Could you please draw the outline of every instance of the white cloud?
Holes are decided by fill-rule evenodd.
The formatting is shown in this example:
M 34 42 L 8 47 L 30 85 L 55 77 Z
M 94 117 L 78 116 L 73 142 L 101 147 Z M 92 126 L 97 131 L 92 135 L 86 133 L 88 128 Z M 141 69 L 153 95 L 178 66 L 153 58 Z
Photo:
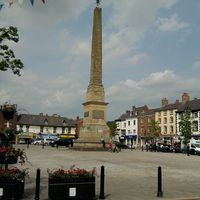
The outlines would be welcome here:
M 135 65 L 139 63 L 148 56 L 144 53 L 140 53 L 142 54 L 137 54 L 132 57 L 128 59 L 128 62 Z
M 137 80 L 130 80 L 130 79 L 118 82 L 114 85 L 110 86 L 107 90 L 106 97 L 107 95 L 108 102 L 112 102 L 109 109 L 111 109 L 113 113 L 115 113 L 115 117 L 119 117 L 119 111 L 124 112 L 123 108 L 124 109 L 131 108 L 132 104 L 133 105 L 141 106 L 146 104 L 152 107 L 159 107 L 161 98 L 166 97 L 172 101 L 172 104 L 176 99 L 180 99 L 182 93 L 186 91 L 192 96 L 199 98 L 200 88 L 196 86 L 200 84 L 200 78 L 189 78 L 183 77 L 174 73 L 174 71 L 169 70 L 165 70 L 165 71 L 153 73 L 146 77 L 141 80 L 135 81 Z M 120 108 L 115 112 L 115 107 Z
M 136 50 L 137 48 L 138 42 L 142 40 L 146 31 L 152 26 L 154 25 L 158 11 L 162 8 L 168 9 L 177 3 L 179 1 L 173 0 L 156 0 L 149 2 L 145 0 L 125 0 L 121 1 L 109 0 L 103 3 L 111 5 L 112 11 L 109 18 L 106 22 L 106 32 L 104 35 L 104 52 L 105 58 L 104 56 L 105 65 L 110 67 L 114 65 L 116 68 L 116 65 L 122 66 L 124 63 L 118 62 L 122 57 L 125 61 L 127 58 L 127 56 L 130 56 L 132 50 Z M 113 60 L 117 61 L 113 65 Z
M 173 15 L 169 18 L 158 18 L 158 20 L 156 22 L 157 27 L 159 31 L 164 32 L 175 32 L 180 30 L 187 29 L 189 28 L 189 24 L 185 22 L 180 20 L 177 15 L 178 14 L 175 14 Z
M 194 69 L 200 69 L 200 60 L 198 60 L 194 62 L 192 66 Z
M 70 71 L 56 78 L 52 79 L 50 78 L 46 79 L 43 77 L 36 74 L 32 71 L 24 69 L 21 77 L 17 77 L 9 73 L 0 73 L 1 83 L 6 81 L 6 85 L 0 85 L 0 96 L 1 94 L 0 104 L 8 101 L 13 103 L 17 103 L 20 108 L 25 108 L 30 113 L 37 113 L 41 112 L 54 113 L 64 113 L 74 117 L 81 112 L 81 104 L 84 100 L 85 90 L 82 83 L 78 73 L 75 71 Z M 76 106 L 79 105 L 80 107 Z
M 40 1 L 35 1 L 35 3 L 33 7 L 32 8 L 31 4 L 29 0 L 28 1 L 24 1 L 24 2 L 21 7 L 15 0 L 15 2 L 11 8 L 6 7 L 1 13 L 1 19 L 2 19 L 0 23 L 2 25 L 6 24 L 8 22 L 12 22 L 12 24 L 14 24 L 19 27 L 28 27 L 33 29 L 34 31 L 34 25 L 36 25 L 40 28 L 54 25 L 63 21 L 65 21 L 72 18 L 76 19 L 88 6 L 91 2 L 88 0 L 83 0 L 85 1 L 79 0 L 59 0 L 59 2 L 58 2 L 54 0 L 49 0 L 44 4 Z

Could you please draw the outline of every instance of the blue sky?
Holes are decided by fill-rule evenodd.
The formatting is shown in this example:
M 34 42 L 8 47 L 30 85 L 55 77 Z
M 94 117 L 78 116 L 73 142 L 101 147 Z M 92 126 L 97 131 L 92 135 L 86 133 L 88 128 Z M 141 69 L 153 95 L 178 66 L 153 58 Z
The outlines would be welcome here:
M 200 0 L 194 0 L 109 0 L 103 0 L 102 4 L 103 14 L 103 80 L 108 106 L 108 119 L 113 120 L 117 118 L 126 110 L 131 109 L 132 105 L 141 106 L 145 104 L 152 108 L 159 107 L 161 98 L 166 96 L 172 104 L 176 99 L 181 100 L 181 93 L 188 92 L 192 100 L 195 97 L 200 98 L 200 42 L 199 38 L 200 32 Z M 0 72 L 0 103 L 7 101 L 18 104 L 18 109 L 23 108 L 29 113 L 37 114 L 41 112 L 49 114 L 57 113 L 61 115 L 73 118 L 77 116 L 83 117 L 83 109 L 82 104 L 86 99 L 86 91 L 89 80 L 92 23 L 93 11 L 95 4 L 95 0 L 47 0 L 45 5 L 40 0 L 36 0 L 33 8 L 28 0 L 21 5 L 16 0 L 11 8 L 6 4 L 0 13 L 0 26 L 18 26 L 20 40 L 18 44 L 8 43 L 15 50 L 16 56 L 22 60 L 25 66 L 20 77 L 15 76 L 10 72 Z M 4 0 L 0 0 L 1 4 L 7 2 Z

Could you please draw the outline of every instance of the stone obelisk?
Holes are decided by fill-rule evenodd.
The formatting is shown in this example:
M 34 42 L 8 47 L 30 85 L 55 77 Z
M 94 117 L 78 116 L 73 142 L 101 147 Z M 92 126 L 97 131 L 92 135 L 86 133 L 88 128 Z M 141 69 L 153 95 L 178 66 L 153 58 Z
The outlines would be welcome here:
M 84 108 L 84 113 L 83 124 L 80 130 L 79 138 L 77 142 L 77 145 L 81 147 L 90 149 L 99 147 L 102 148 L 101 140 L 104 139 L 105 143 L 109 140 L 110 136 L 110 132 L 109 128 L 106 123 L 107 119 L 106 117 L 107 109 L 107 104 L 105 100 L 104 88 L 102 82 L 102 10 L 99 4 L 99 0 L 96 7 L 94 10 L 93 25 L 92 41 L 91 60 L 90 77 L 90 81 L 87 89 L 86 100 L 83 104 Z

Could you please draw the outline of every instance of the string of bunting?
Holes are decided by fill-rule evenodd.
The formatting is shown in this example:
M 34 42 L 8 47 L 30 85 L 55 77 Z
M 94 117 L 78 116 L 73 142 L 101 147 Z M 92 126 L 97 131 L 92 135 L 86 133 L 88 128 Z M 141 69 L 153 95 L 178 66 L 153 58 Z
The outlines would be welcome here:
M 9 8 L 16 2 L 18 2 L 19 5 L 22 5 L 24 1 L 25 0 L 7 0 L 7 2 Z M 6 3 L 2 3 L 0 0 L 0 12 L 2 9 L 6 4 Z M 34 6 L 34 4 L 35 0 L 30 0 L 31 5 Z M 45 0 L 40 0 L 45 4 L 46 3 Z

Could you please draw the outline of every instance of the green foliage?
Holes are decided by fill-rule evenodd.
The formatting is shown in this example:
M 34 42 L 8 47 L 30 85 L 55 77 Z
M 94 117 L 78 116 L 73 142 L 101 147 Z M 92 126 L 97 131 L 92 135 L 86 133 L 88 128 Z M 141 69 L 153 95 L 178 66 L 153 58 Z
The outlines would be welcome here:
M 113 123 L 109 123 L 108 125 L 110 129 L 110 134 L 111 136 L 115 136 L 115 132 L 117 128 L 116 122 L 111 122 Z
M 155 138 L 159 138 L 161 130 L 160 125 L 159 127 L 159 122 L 158 122 L 153 119 L 151 121 L 151 137 Z
M 190 139 L 191 139 L 192 132 L 191 129 L 192 128 L 191 125 L 191 111 L 188 109 L 186 109 L 183 113 L 181 117 L 181 121 L 179 123 L 180 131 L 182 136 L 184 137 L 183 142 L 186 146 L 188 144 Z
M 20 76 L 20 70 L 24 67 L 23 64 L 20 59 L 16 59 L 13 50 L 10 49 L 4 42 L 8 41 L 12 41 L 16 43 L 19 41 L 18 31 L 16 27 L 9 26 L 11 27 L 7 28 L 4 28 L 6 27 L 0 28 L 0 71 L 6 71 L 10 68 L 13 72 L 15 74 L 19 76 Z

